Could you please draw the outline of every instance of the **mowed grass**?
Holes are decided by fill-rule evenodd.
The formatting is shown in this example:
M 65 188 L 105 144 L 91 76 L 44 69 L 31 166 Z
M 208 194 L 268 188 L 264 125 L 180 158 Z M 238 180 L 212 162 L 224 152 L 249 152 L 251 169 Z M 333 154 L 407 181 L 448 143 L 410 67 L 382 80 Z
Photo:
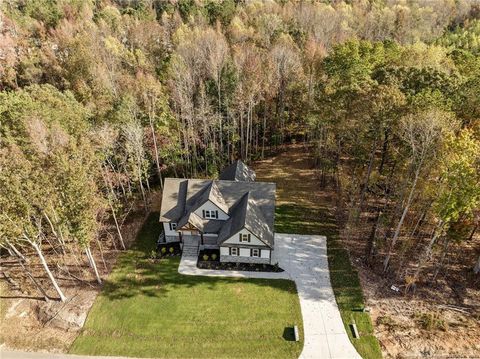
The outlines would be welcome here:
M 327 236 L 327 248 L 331 281 L 337 303 L 347 332 L 351 341 L 361 356 L 366 359 L 375 359 L 382 358 L 381 349 L 378 341 L 374 335 L 374 330 L 369 313 L 362 312 L 357 310 L 364 307 L 364 297 L 357 272 L 350 262 L 348 253 L 339 239 L 339 231 L 334 215 L 334 204 L 329 192 L 334 190 L 320 188 L 313 165 L 313 161 L 309 156 L 310 151 L 300 146 L 292 146 L 276 158 L 261 163 L 256 167 L 258 180 L 265 180 L 277 182 L 277 203 L 275 221 L 275 231 L 281 233 L 318 234 Z M 361 338 L 353 339 L 350 323 L 356 323 Z
M 147 220 L 137 239 L 134 247 L 121 255 L 102 292 L 97 298 L 89 314 L 84 328 L 71 347 L 70 352 L 76 354 L 172 358 L 297 358 L 303 346 L 303 335 L 301 315 L 298 297 L 294 283 L 286 280 L 264 280 L 224 279 L 178 275 L 179 258 L 168 258 L 155 263 L 149 257 L 159 233 L 158 213 L 153 213 Z M 295 324 L 300 326 L 302 342 L 291 341 L 289 328 Z

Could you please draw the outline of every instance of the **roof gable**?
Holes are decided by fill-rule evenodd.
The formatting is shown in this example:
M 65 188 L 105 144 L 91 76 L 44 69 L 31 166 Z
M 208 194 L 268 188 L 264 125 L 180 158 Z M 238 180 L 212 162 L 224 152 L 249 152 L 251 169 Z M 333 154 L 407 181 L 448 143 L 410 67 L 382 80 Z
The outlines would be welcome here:
M 209 201 L 211 202 L 221 210 L 228 214 L 228 206 L 225 201 L 225 200 L 216 183 L 216 181 L 211 181 L 195 195 L 191 197 L 188 201 L 186 205 L 186 211 L 192 212 L 196 210 L 204 204 Z
M 218 239 L 219 243 L 222 243 L 237 233 L 244 228 L 248 230 L 268 246 L 273 246 L 273 230 L 265 218 L 256 202 L 252 197 L 250 192 L 246 192 L 230 210 L 230 218 L 220 231 Z
M 255 181 L 256 176 L 255 172 L 244 163 L 240 160 L 236 160 L 222 171 L 219 177 L 220 180 L 240 181 L 251 182 Z

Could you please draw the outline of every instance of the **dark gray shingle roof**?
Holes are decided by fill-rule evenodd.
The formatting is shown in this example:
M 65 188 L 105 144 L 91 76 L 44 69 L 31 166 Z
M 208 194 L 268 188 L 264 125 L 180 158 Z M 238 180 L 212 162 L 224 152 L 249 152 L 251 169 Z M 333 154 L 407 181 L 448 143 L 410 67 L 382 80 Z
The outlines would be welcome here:
M 236 160 L 231 164 L 224 169 L 220 174 L 219 178 L 220 180 L 241 181 L 251 181 L 251 182 L 255 181 L 256 176 L 255 172 L 251 169 L 244 163 L 240 160 Z
M 180 179 L 169 178 L 165 180 L 159 221 L 166 222 L 188 223 L 190 219 L 198 226 L 203 226 L 204 233 L 219 233 L 219 240 L 232 232 L 232 228 L 239 228 L 244 226 L 267 243 L 273 244 L 275 201 L 275 184 L 264 182 L 241 182 L 222 180 Z M 190 217 L 190 213 L 211 197 L 232 217 L 227 221 L 206 221 L 201 218 L 202 224 L 196 218 Z
M 230 217 L 220 231 L 218 237 L 218 243 L 220 244 L 244 228 L 248 229 L 253 234 L 268 245 L 273 246 L 274 239 L 273 228 L 269 226 L 267 221 L 256 202 L 252 197 L 250 192 L 247 192 L 240 198 L 234 206 L 232 206 L 229 213 Z
M 188 184 L 188 180 L 184 179 L 172 178 L 166 178 L 164 184 L 164 188 L 162 196 L 161 210 L 160 215 L 160 221 L 165 222 L 177 222 L 184 214 L 187 195 Z

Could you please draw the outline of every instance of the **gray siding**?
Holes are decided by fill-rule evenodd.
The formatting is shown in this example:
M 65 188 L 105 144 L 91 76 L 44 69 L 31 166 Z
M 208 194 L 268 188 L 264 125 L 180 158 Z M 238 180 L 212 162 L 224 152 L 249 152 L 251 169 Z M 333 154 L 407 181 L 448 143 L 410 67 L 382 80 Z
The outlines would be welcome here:
M 209 246 L 214 245 L 218 247 L 217 242 L 217 237 L 204 236 L 203 239 L 203 244 Z M 199 240 L 200 242 L 200 238 L 199 236 Z
M 169 235 L 165 236 L 166 240 L 167 243 L 172 242 L 179 242 L 179 237 L 177 236 L 167 236 Z
M 268 258 L 252 257 L 236 256 L 220 255 L 220 262 L 251 263 L 266 264 L 270 264 L 270 259 Z

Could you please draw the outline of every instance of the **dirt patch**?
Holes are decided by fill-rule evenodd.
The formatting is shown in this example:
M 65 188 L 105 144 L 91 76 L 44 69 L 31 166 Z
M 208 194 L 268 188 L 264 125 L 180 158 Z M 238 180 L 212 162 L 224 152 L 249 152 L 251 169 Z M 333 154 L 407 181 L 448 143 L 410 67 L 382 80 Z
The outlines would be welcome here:
M 65 260 L 69 265 L 64 267 L 68 269 L 69 273 L 55 267 L 55 262 L 46 252 L 46 258 L 59 284 L 67 298 L 65 303 L 54 300 L 44 301 L 37 290 L 33 288 L 30 281 L 21 270 L 15 261 L 7 257 L 2 257 L 0 276 L 0 294 L 0 343 L 4 349 L 14 349 L 31 351 L 66 352 L 69 348 L 79 333 L 85 321 L 89 311 L 102 287 L 97 283 L 85 257 L 82 263 L 76 263 L 67 256 Z M 122 252 L 112 239 L 116 231 L 112 224 L 107 224 L 102 228 L 101 251 L 97 241 L 91 246 L 101 276 L 105 283 L 115 263 L 118 256 Z M 127 247 L 133 242 L 145 219 L 145 213 L 141 203 L 137 203 L 122 226 L 122 234 Z M 36 262 L 35 256 L 29 256 L 29 265 L 36 278 L 53 298 L 56 296 L 40 264 Z M 151 197 L 152 208 L 157 209 L 161 198 L 161 193 L 154 193 Z M 73 276 L 82 280 L 77 280 Z
M 393 258 L 391 264 L 399 269 L 396 276 L 393 270 L 384 274 L 382 262 L 385 255 L 385 233 L 380 230 L 377 255 L 368 266 L 364 263 L 366 239 L 370 234 L 373 221 L 364 214 L 355 230 L 342 228 L 341 238 L 350 255 L 350 259 L 358 271 L 367 303 L 371 308 L 372 319 L 375 327 L 375 334 L 379 341 L 385 358 L 480 358 L 480 278 L 474 276 L 472 269 L 478 255 L 475 251 L 480 238 L 476 237 L 471 241 L 465 241 L 453 244 L 443 267 L 436 278 L 432 277 L 437 265 L 437 261 L 431 261 L 423 270 L 424 276 L 422 281 L 415 284 L 414 291 L 406 292 L 406 280 L 398 274 L 408 273 L 416 267 L 415 260 L 425 244 L 421 239 L 413 243 L 400 238 L 398 247 L 402 249 L 401 254 Z M 432 229 L 425 224 L 427 234 Z M 425 234 L 423 241 L 428 241 L 429 236 Z M 340 220 L 347 220 L 340 215 Z
M 65 352 L 69 347 L 78 334 L 90 308 L 99 292 L 99 288 L 82 288 L 76 289 L 72 288 L 65 291 L 68 301 L 64 303 L 53 301 L 45 302 L 38 299 L 32 299 L 19 295 L 15 298 L 1 298 L 2 306 L 8 307 L 0 325 L 1 339 L 4 349 L 18 349 L 32 351 Z M 6 288 L 2 288 L 2 296 L 15 296 L 16 293 Z
M 363 266 L 361 261 L 358 257 L 355 261 L 359 273 L 367 304 L 371 309 L 371 314 L 376 336 L 380 342 L 385 358 L 480 358 L 480 312 L 458 304 L 455 300 L 455 294 L 443 286 L 439 286 L 434 296 L 428 296 L 420 290 L 419 294 L 412 296 L 406 296 L 391 289 L 392 281 L 372 272 Z M 475 297 L 479 296 L 479 291 L 469 290 L 467 302 L 473 302 Z

